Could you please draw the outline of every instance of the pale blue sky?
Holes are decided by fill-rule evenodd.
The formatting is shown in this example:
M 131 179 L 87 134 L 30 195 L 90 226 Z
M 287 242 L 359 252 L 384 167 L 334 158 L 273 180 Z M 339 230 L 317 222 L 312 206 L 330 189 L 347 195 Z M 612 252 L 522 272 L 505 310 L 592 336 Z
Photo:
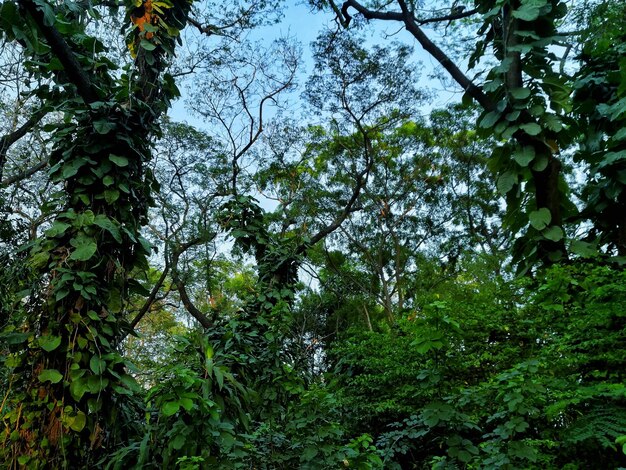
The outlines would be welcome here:
M 336 29 L 336 23 L 332 14 L 311 11 L 310 7 L 299 0 L 286 0 L 283 19 L 279 24 L 258 28 L 251 32 L 248 38 L 269 43 L 278 38 L 287 36 L 295 37 L 301 45 L 302 51 L 302 64 L 298 79 L 301 86 L 313 67 L 313 63 L 310 44 L 315 40 L 320 32 L 328 28 Z M 432 104 L 424 108 L 423 112 L 428 113 L 434 107 L 444 106 L 450 102 L 459 101 L 461 97 L 460 93 L 444 89 L 440 82 L 427 77 L 438 65 L 429 55 L 425 53 L 410 34 L 403 29 L 399 23 L 393 22 L 373 22 L 369 35 L 368 44 L 381 43 L 387 41 L 396 40 L 413 45 L 415 52 L 415 60 L 423 63 L 422 75 L 420 80 L 421 84 L 434 90 L 436 97 Z M 185 121 L 199 128 L 204 128 L 203 122 L 188 113 L 184 107 L 185 91 L 181 86 L 183 97 L 175 103 L 169 115 L 176 121 Z M 431 39 L 437 39 L 437 34 L 433 31 L 425 30 Z M 297 91 L 295 95 L 296 99 L 301 91 Z
M 252 40 L 270 43 L 274 40 L 283 37 L 296 37 L 302 48 L 302 65 L 299 75 L 299 80 L 301 84 L 313 66 L 310 43 L 316 39 L 320 31 L 325 28 L 334 26 L 332 15 L 316 12 L 311 12 L 310 7 L 299 2 L 287 1 L 285 7 L 283 20 L 278 24 L 257 28 L 248 36 Z M 181 87 L 182 97 L 175 102 L 169 114 L 175 121 L 185 121 L 199 128 L 203 128 L 203 122 L 188 113 L 185 109 L 184 103 L 185 99 L 185 88 Z

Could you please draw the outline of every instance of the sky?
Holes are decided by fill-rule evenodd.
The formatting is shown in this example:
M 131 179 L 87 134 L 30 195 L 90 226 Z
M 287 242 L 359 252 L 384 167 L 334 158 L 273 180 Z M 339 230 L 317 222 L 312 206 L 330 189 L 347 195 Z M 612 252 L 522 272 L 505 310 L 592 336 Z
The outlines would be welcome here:
M 302 2 L 296 2 L 287 0 L 282 21 L 279 24 L 257 28 L 250 33 L 249 38 L 255 41 L 269 42 L 282 37 L 294 37 L 300 42 L 302 51 L 302 64 L 299 75 L 299 83 L 303 84 L 313 67 L 311 44 L 321 32 L 327 29 L 335 29 L 337 26 L 333 15 L 327 12 L 313 12 L 310 7 Z M 439 81 L 428 77 L 438 65 L 416 42 L 414 38 L 396 22 L 379 22 L 373 22 L 367 37 L 367 43 L 371 45 L 386 41 L 397 40 L 414 46 L 414 58 L 423 64 L 421 84 L 434 90 L 436 99 L 424 109 L 424 113 L 428 113 L 434 107 L 443 106 L 451 102 L 460 100 L 461 94 L 445 89 Z M 206 127 L 202 120 L 190 114 L 185 108 L 186 91 L 181 89 L 183 96 L 174 103 L 170 116 L 176 121 L 184 121 L 201 129 Z M 436 39 L 436 32 L 426 30 L 430 37 Z
M 334 26 L 332 15 L 311 11 L 310 7 L 299 2 L 297 4 L 287 1 L 285 7 L 283 20 L 279 24 L 257 28 L 250 33 L 249 39 L 270 44 L 273 40 L 283 37 L 296 37 L 302 48 L 302 67 L 298 77 L 301 84 L 313 67 L 313 62 L 310 44 L 317 38 L 318 34 L 326 28 Z M 185 109 L 185 103 L 186 95 L 185 90 L 181 88 L 182 96 L 173 104 L 170 115 L 174 121 L 183 121 L 200 128 L 204 128 L 204 123 Z

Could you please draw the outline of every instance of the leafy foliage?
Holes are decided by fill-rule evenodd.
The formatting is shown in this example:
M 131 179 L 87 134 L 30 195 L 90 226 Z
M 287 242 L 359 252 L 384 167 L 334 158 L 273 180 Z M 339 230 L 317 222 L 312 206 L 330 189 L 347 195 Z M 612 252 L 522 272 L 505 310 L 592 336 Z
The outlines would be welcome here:
M 15 0 L 0 4 L 0 81 L 11 86 L 0 95 L 0 227 L 0 417 L 0 458 L 9 468 L 251 468 L 284 469 L 620 468 L 626 466 L 625 336 L 626 332 L 624 147 L 624 8 L 620 2 L 597 2 L 587 8 L 554 0 L 478 0 L 472 5 L 388 1 L 309 2 L 314 8 L 332 11 L 338 28 L 321 33 L 313 45 L 314 68 L 295 107 L 290 101 L 300 73 L 299 47 L 284 37 L 266 47 L 243 34 L 251 27 L 270 28 L 278 21 L 280 1 L 203 2 L 149 0 L 116 4 Z M 370 41 L 366 21 L 400 24 L 465 92 L 464 102 L 436 109 L 414 62 L 414 50 L 401 42 Z M 188 107 L 206 121 L 201 129 L 163 117 L 186 83 Z M 455 63 L 462 58 L 477 75 L 470 79 Z M 444 40 L 430 40 L 429 24 Z

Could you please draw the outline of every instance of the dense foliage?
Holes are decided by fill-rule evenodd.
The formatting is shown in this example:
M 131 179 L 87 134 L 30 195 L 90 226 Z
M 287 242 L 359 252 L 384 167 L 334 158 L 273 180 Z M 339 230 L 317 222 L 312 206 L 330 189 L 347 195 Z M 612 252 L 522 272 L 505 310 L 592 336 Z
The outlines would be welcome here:
M 93 1 L 4 0 L 0 5 L 0 264 L 0 465 L 4 468 L 328 469 L 495 468 L 581 469 L 626 467 L 626 166 L 626 50 L 623 1 L 491 0 L 440 2 L 308 1 L 309 20 L 328 20 L 305 55 L 294 37 L 275 37 L 275 29 L 293 17 L 291 4 L 266 0 L 222 2 L 165 0 Z M 462 100 L 420 75 L 424 56 L 428 74 L 463 95 Z M 181 94 L 194 127 L 180 119 Z

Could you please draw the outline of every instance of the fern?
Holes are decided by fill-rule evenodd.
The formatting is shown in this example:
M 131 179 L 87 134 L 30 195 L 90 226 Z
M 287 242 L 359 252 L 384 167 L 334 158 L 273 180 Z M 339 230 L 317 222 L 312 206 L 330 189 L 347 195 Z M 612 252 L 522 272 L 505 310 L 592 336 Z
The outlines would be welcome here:
M 587 443 L 594 440 L 604 448 L 610 448 L 616 451 L 615 441 L 617 437 L 626 434 L 626 407 L 613 403 L 599 405 L 595 405 L 591 407 L 579 418 L 572 423 L 568 428 L 565 435 L 566 441 L 573 444 L 578 444 L 587 441 Z

